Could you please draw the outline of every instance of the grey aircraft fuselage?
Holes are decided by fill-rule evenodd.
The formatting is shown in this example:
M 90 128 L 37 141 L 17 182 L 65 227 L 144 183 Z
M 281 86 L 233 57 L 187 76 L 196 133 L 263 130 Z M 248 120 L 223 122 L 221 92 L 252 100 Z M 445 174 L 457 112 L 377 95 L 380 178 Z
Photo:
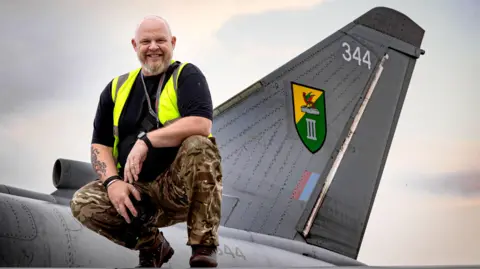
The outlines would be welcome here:
M 29 198 L 0 193 L 0 247 L 0 266 L 32 267 L 135 267 L 138 262 L 138 252 L 130 250 L 115 244 L 91 231 L 79 223 L 72 215 L 68 206 Z M 225 227 L 220 227 L 220 243 L 218 253 L 219 267 L 278 267 L 293 266 L 316 267 L 332 266 L 332 262 L 354 265 L 362 265 L 358 261 L 306 244 L 276 237 L 233 229 Z M 178 268 L 187 268 L 191 250 L 186 244 L 187 238 L 186 226 L 182 223 L 173 226 L 161 229 L 167 239 L 175 250 L 175 254 L 165 267 Z M 309 253 L 313 255 L 324 255 L 329 262 L 300 254 Z

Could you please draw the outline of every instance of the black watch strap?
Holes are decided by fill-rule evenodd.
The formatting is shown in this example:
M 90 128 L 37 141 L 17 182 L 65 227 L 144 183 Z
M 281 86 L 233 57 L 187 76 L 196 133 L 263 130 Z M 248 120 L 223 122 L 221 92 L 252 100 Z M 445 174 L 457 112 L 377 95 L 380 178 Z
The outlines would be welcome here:
M 122 178 L 118 175 L 114 175 L 108 178 L 103 182 L 103 186 L 106 188 L 108 187 L 109 183 L 115 180 L 122 180 Z
M 151 142 L 147 136 L 146 134 L 140 139 L 143 140 L 147 145 L 147 146 L 149 149 L 150 151 L 153 147 L 153 146 Z

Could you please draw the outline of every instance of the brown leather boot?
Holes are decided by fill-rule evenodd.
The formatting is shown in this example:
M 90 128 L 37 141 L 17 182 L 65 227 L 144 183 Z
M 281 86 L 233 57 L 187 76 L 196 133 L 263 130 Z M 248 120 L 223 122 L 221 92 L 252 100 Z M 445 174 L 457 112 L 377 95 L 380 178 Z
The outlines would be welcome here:
M 217 250 L 216 246 L 209 246 L 196 245 L 192 246 L 192 254 L 190 260 L 190 266 L 193 267 L 217 267 L 218 263 L 217 262 Z
M 160 231 L 159 237 L 160 241 L 157 246 L 151 249 L 141 249 L 139 252 L 139 264 L 137 268 L 144 267 L 153 268 L 151 267 L 159 268 L 165 263 L 167 263 L 173 255 L 174 251 L 167 240 L 163 237 L 163 233 Z

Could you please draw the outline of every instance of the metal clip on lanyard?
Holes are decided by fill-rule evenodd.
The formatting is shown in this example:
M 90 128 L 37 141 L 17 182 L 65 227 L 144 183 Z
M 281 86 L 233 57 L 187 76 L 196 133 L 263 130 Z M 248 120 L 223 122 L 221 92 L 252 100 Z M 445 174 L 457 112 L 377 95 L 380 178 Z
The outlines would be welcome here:
M 151 102 L 146 86 L 143 73 L 141 73 L 141 78 L 143 85 L 144 91 L 146 96 L 149 109 L 149 113 L 156 119 L 156 125 L 158 129 L 159 127 L 158 106 L 159 102 L 159 98 L 165 76 L 165 71 L 161 76 L 157 89 L 156 95 L 155 110 L 156 111 L 153 110 L 151 106 Z

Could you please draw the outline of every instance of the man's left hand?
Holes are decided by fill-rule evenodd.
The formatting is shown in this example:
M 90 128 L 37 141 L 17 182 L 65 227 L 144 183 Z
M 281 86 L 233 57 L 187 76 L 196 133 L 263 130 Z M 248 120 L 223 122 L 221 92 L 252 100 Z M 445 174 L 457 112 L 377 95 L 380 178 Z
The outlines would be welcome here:
M 124 180 L 127 182 L 133 183 L 133 180 L 138 181 L 138 176 L 142 168 L 142 165 L 145 160 L 147 156 L 148 151 L 148 147 L 143 140 L 137 140 L 135 144 L 132 148 L 128 156 L 125 164 L 124 173 Z

